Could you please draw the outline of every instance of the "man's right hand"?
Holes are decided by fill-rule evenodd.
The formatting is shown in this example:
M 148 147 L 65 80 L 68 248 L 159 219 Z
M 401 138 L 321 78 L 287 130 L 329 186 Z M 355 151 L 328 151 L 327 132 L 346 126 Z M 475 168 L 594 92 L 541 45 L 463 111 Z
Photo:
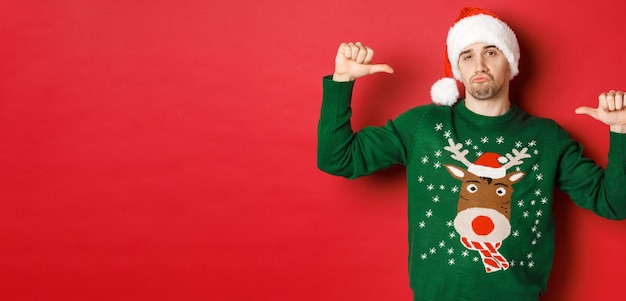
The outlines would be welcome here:
M 335 61 L 335 71 L 333 75 L 333 80 L 340 82 L 351 81 L 364 76 L 380 72 L 393 73 L 394 71 L 389 65 L 383 64 L 371 64 L 374 53 L 374 51 L 370 48 L 361 44 L 359 41 L 355 43 L 342 43 L 339 47 Z

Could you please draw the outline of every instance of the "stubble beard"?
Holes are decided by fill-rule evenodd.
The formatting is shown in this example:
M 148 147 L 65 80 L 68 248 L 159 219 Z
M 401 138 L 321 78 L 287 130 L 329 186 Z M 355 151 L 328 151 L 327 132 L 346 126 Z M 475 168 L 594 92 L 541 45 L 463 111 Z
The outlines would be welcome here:
M 498 85 L 494 82 L 492 77 L 490 75 L 490 81 L 481 83 L 474 83 L 469 85 L 467 90 L 470 95 L 474 98 L 478 100 L 487 100 L 492 98 L 499 94 L 502 88 L 502 85 Z
M 486 100 L 491 98 L 498 94 L 500 90 L 493 86 L 493 84 L 489 83 L 485 83 L 483 84 L 478 84 L 478 86 L 471 86 L 468 90 L 469 94 L 476 99 L 481 100 Z

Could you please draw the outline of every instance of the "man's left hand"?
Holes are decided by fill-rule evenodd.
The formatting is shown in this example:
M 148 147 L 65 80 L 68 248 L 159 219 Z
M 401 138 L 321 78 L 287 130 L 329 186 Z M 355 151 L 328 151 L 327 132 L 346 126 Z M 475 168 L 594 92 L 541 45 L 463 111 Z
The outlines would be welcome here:
M 577 108 L 575 112 L 578 114 L 585 114 L 610 126 L 611 131 L 619 133 L 626 133 L 626 97 L 625 92 L 612 90 L 611 91 L 600 94 L 598 98 L 599 102 L 598 107 L 594 108 L 583 106 Z

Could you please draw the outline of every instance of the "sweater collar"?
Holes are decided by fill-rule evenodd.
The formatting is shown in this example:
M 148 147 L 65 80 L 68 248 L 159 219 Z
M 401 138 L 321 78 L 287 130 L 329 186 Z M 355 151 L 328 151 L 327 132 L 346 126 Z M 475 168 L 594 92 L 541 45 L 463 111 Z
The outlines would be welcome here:
M 473 123 L 480 126 L 501 125 L 509 121 L 516 116 L 519 111 L 519 107 L 512 102 L 510 107 L 508 111 L 504 114 L 499 116 L 486 116 L 475 113 L 470 110 L 466 107 L 465 100 L 463 99 L 457 103 L 454 107 L 454 109 L 459 116 L 465 119 L 469 122 Z

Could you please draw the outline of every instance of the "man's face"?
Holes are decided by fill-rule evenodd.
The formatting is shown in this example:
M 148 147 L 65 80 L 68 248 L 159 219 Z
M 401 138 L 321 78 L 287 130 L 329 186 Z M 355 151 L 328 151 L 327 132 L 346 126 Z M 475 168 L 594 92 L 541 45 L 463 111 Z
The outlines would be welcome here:
M 469 46 L 460 54 L 459 63 L 459 69 L 465 86 L 468 93 L 476 99 L 481 100 L 486 100 L 500 95 L 500 93 L 508 93 L 508 89 L 502 89 L 508 86 L 510 78 L 510 68 L 507 60 L 504 54 L 498 49 L 492 45 L 481 43 L 476 43 Z

